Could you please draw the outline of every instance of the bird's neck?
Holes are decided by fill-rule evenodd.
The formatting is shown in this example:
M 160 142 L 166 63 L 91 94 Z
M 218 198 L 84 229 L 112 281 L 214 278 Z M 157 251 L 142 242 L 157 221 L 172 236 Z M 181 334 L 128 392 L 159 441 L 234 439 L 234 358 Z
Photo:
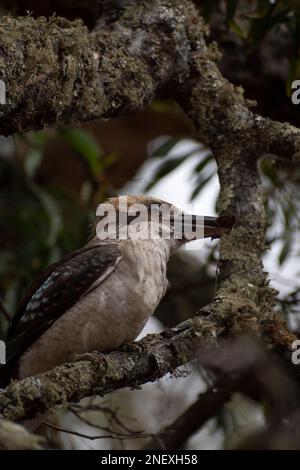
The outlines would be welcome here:
M 122 239 L 112 239 L 100 240 L 96 235 L 89 240 L 87 246 L 97 246 L 105 244 L 114 245 L 123 252 L 127 251 L 144 252 L 148 254 L 159 257 L 167 264 L 169 258 L 173 251 L 174 247 L 170 240 L 160 239 L 133 240 L 129 239 L 124 240 Z

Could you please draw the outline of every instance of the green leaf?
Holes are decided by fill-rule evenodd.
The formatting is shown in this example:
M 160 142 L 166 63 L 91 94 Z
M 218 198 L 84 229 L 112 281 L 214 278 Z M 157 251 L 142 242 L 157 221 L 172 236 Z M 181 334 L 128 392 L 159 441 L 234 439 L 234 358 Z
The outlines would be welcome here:
M 152 180 L 147 186 L 145 189 L 147 191 L 153 187 L 156 183 L 169 174 L 173 171 L 187 159 L 186 155 L 165 161 L 158 169 L 155 174 Z
M 167 156 L 172 149 L 180 142 L 182 141 L 182 138 L 169 138 L 151 154 L 148 156 L 153 157 L 163 157 Z
M 284 225 L 287 233 L 289 233 L 289 232 L 291 228 L 291 221 L 293 214 L 293 209 L 290 205 L 287 207 L 282 207 L 283 216 L 284 220 Z
M 250 45 L 250 51 L 256 49 L 261 41 L 268 32 L 272 29 L 275 24 L 281 23 L 287 20 L 287 14 L 292 10 L 288 2 L 285 3 L 285 7 L 280 1 L 271 5 L 268 1 L 268 8 L 265 2 L 261 2 L 264 4 L 258 7 L 257 13 L 259 16 L 261 11 L 261 16 L 252 20 L 248 36 L 248 38 Z
M 200 173 L 206 166 L 206 165 L 214 160 L 213 154 L 209 154 L 200 161 L 201 162 L 197 164 L 193 171 L 197 173 Z
M 267 158 L 266 158 L 261 161 L 260 167 L 262 172 L 269 180 L 273 185 L 275 187 L 279 187 L 280 185 L 280 180 L 278 177 L 277 171 L 275 165 Z
M 50 137 L 48 133 L 44 131 L 36 131 L 32 136 L 32 141 L 33 141 L 35 145 L 42 147 L 46 144 Z
M 24 162 L 24 168 L 25 172 L 28 177 L 33 178 L 35 173 L 41 162 L 43 157 L 43 153 L 41 149 L 39 149 L 33 148 L 26 156 Z
M 100 148 L 98 144 L 94 138 L 88 133 L 82 130 L 78 129 L 69 129 L 65 128 L 60 130 L 60 133 L 69 144 L 78 152 L 83 156 L 92 174 L 97 174 L 103 170 L 103 166 L 101 161 L 101 157 L 102 153 Z
M 45 243 L 49 246 L 53 246 L 57 239 L 59 232 L 63 226 L 63 222 L 61 212 L 57 202 L 55 200 L 49 193 L 43 190 L 39 187 L 35 185 L 29 183 L 29 187 L 41 206 L 47 218 L 49 227 L 49 232 Z
M 284 243 L 278 258 L 279 265 L 282 265 L 287 258 L 290 252 L 291 248 L 291 240 L 289 239 Z
M 232 20 L 232 21 L 229 22 L 229 26 L 232 31 L 240 37 L 240 38 L 245 39 L 247 38 L 247 32 L 243 30 L 241 26 L 238 25 L 238 23 Z
M 190 200 L 192 200 L 195 198 L 196 198 L 206 185 L 212 178 L 215 174 L 215 171 L 208 175 L 209 176 L 202 178 L 204 177 L 199 178 L 193 191 L 190 197 Z
M 152 181 L 146 186 L 145 190 L 148 190 L 154 186 L 158 181 L 178 167 L 182 163 L 188 158 L 199 153 L 200 150 L 198 146 L 189 152 L 184 153 L 166 161 L 160 165 L 154 176 Z M 159 157 L 166 156 L 170 151 L 177 143 L 182 141 L 182 139 L 174 139 L 172 138 L 163 144 L 152 156 Z M 212 159 L 212 154 L 204 159 L 208 161 Z M 199 166 L 200 164 L 196 165 Z

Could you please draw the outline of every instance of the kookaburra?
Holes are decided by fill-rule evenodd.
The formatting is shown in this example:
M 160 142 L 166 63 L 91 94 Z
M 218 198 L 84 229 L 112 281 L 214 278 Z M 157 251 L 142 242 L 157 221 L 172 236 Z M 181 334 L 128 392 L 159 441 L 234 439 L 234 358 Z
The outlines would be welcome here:
M 101 204 L 98 208 L 98 224 L 94 226 L 92 235 L 85 246 L 67 255 L 60 261 L 47 268 L 33 284 L 25 295 L 18 308 L 9 328 L 6 341 L 6 351 L 7 363 L 0 367 L 0 382 L 3 386 L 12 377 L 20 379 L 49 370 L 79 355 L 95 351 L 105 352 L 113 350 L 136 338 L 166 292 L 167 284 L 167 262 L 173 252 L 189 240 L 185 235 L 181 236 L 184 217 L 182 211 L 161 200 L 144 196 L 126 196 L 127 214 L 120 207 L 120 198 L 109 199 L 108 204 L 115 210 L 106 212 L 106 205 Z M 230 230 L 232 222 L 223 217 L 189 217 L 187 224 L 195 229 L 200 229 L 200 236 L 215 238 Z M 138 238 L 132 235 L 132 229 L 127 237 L 122 234 L 123 227 L 133 224 L 136 219 L 136 229 L 141 233 L 143 228 L 149 229 L 150 236 Z M 164 216 L 160 212 L 161 206 L 174 209 L 169 220 L 170 236 L 160 236 L 165 227 Z M 140 219 L 130 213 L 130 209 L 137 204 L 145 209 L 149 217 Z M 153 218 L 155 211 L 159 213 L 159 217 Z

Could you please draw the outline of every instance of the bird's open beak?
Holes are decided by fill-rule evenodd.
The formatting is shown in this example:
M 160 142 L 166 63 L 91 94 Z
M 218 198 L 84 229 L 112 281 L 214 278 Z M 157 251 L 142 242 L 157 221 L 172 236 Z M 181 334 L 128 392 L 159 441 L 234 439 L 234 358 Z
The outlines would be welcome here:
M 174 231 L 176 236 L 182 235 L 182 239 L 189 240 L 209 237 L 214 238 L 219 238 L 222 234 L 230 232 L 234 223 L 234 218 L 225 216 L 215 217 L 202 216 L 187 214 L 182 214 L 180 217 L 176 216 L 174 219 Z

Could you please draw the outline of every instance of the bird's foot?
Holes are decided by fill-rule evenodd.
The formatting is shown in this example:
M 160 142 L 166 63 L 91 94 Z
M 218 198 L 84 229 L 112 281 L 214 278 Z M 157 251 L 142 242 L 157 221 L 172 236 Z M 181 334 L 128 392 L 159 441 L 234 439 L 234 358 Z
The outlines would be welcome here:
M 70 358 L 70 362 L 74 362 L 87 361 L 91 362 L 94 364 L 99 364 L 99 363 L 103 358 L 103 354 L 97 351 L 91 351 L 93 352 L 79 353 L 73 353 Z

